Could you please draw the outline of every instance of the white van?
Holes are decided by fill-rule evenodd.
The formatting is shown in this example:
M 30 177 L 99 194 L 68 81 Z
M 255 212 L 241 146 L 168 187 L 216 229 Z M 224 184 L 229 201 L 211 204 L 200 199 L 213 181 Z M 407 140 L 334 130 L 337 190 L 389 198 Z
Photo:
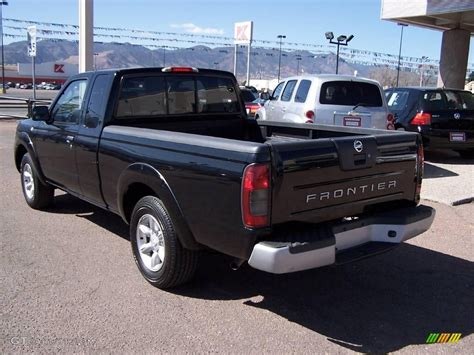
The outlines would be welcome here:
M 388 107 L 380 84 L 376 81 L 358 77 L 343 75 L 323 74 L 321 75 L 307 75 L 288 78 L 278 84 L 273 93 L 272 97 L 256 112 L 255 119 L 301 123 L 309 123 L 383 129 L 393 129 L 393 115 L 389 113 Z

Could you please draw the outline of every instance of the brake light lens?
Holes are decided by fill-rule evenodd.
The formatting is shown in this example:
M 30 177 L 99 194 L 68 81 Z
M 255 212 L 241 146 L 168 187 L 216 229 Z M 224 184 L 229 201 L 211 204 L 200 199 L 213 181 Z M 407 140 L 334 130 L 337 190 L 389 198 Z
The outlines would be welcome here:
M 310 110 L 305 113 L 306 118 L 307 118 L 314 121 L 315 114 L 314 111 Z
M 162 72 L 199 72 L 197 68 L 189 67 L 166 67 L 162 69 Z
M 431 114 L 422 112 L 420 112 L 415 115 L 415 117 L 411 120 L 411 124 L 414 125 L 430 125 L 431 123 Z
M 389 130 L 393 130 L 395 129 L 394 122 L 395 118 L 393 114 L 389 113 L 387 116 L 387 124 L 386 128 Z
M 270 197 L 270 173 L 268 165 L 264 164 L 251 164 L 244 170 L 242 186 L 242 210 L 243 222 L 246 227 L 251 228 L 264 227 L 269 225 Z
M 252 103 L 250 104 L 246 104 L 247 113 L 250 114 L 255 114 L 256 112 L 261 106 L 260 104 L 256 104 Z

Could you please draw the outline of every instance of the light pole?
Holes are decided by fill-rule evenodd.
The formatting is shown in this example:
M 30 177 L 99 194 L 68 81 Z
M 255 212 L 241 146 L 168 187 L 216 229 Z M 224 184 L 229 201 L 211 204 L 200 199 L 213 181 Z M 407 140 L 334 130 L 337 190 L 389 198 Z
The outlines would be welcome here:
M 278 83 L 280 80 L 280 75 L 281 61 L 282 43 L 282 39 L 284 39 L 287 37 L 284 35 L 278 35 L 277 37 L 279 40 L 279 56 L 278 73 Z
M 163 47 L 163 67 L 167 66 L 166 65 L 166 49 L 167 48 Z
M 345 35 L 341 35 L 337 37 L 337 41 L 333 41 L 334 37 L 334 36 L 333 32 L 326 32 L 325 35 L 326 39 L 328 39 L 330 44 L 336 44 L 337 46 L 336 68 L 336 74 L 338 74 L 339 51 L 339 49 L 340 45 L 347 46 L 350 41 L 354 38 L 354 35 L 349 35 L 348 37 Z
M 98 70 L 97 69 L 97 62 L 96 64 L 97 56 L 100 54 L 96 52 L 94 54 L 94 71 Z
M 401 53 L 403 37 L 403 31 L 404 27 L 407 27 L 408 25 L 402 23 L 398 23 L 399 26 L 401 26 L 401 30 L 400 41 L 398 59 L 397 72 L 396 87 L 400 86 L 399 85 L 399 77 L 400 69 Z
M 7 1 L 0 1 L 0 22 L 1 42 L 1 47 L 2 67 L 2 93 L 4 94 L 6 93 L 5 82 L 4 60 L 4 53 L 3 34 L 3 6 L 9 5 Z
M 297 56 L 296 58 L 297 62 L 297 76 L 299 76 L 299 70 L 300 62 L 302 59 L 302 57 L 301 56 Z

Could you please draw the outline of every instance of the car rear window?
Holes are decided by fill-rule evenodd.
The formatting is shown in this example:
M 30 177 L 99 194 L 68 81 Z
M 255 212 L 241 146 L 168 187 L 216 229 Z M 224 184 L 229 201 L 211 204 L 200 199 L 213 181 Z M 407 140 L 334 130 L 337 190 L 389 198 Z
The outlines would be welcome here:
M 303 103 L 305 102 L 311 85 L 311 81 L 309 80 L 302 80 L 299 85 L 296 93 L 294 101 L 299 103 Z
M 447 90 L 443 92 L 446 94 L 447 102 L 447 108 L 450 109 L 461 110 L 465 109 L 470 110 L 474 110 L 474 96 L 472 93 L 465 91 L 451 91 Z
M 149 117 L 171 114 L 210 113 L 240 113 L 239 104 L 232 79 L 220 77 L 184 75 L 174 76 L 169 76 L 131 76 L 122 78 L 119 100 L 116 111 L 116 118 Z M 196 97 L 199 102 L 196 106 Z
M 320 102 L 322 104 L 339 105 L 354 106 L 359 104 L 364 106 L 377 107 L 381 107 L 383 102 L 380 91 L 377 85 L 369 83 L 353 81 L 329 81 L 331 82 L 326 82 L 321 85 Z
M 407 90 L 396 90 L 389 92 L 387 95 L 387 103 L 389 107 L 390 110 L 395 111 L 399 111 L 403 110 L 406 106 L 408 99 L 409 95 L 409 91 Z
M 240 89 L 242 96 L 244 100 L 244 102 L 251 102 L 255 100 L 257 98 L 251 90 L 247 89 Z

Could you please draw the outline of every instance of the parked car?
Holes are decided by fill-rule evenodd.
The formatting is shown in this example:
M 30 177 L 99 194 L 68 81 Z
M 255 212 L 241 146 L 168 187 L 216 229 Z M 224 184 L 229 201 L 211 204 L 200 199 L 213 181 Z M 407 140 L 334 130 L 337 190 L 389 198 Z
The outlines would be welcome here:
M 269 100 L 256 114 L 256 119 L 300 123 L 311 123 L 357 127 L 385 129 L 393 129 L 393 116 L 389 112 L 380 84 L 375 81 L 359 77 L 339 75 L 306 75 L 304 76 L 291 77 L 278 84 Z
M 273 273 L 287 273 L 356 260 L 386 251 L 429 229 L 436 212 L 431 207 L 419 205 L 423 162 L 420 136 L 414 133 L 259 121 L 248 118 L 233 74 L 221 71 L 181 67 L 177 68 L 142 68 L 88 72 L 72 76 L 50 106 L 37 106 L 32 109 L 32 118 L 19 121 L 16 133 L 14 159 L 21 176 L 22 191 L 27 204 L 34 209 L 46 208 L 54 202 L 54 189 L 60 189 L 121 216 L 130 227 L 130 241 L 135 261 L 143 276 L 152 284 L 161 288 L 169 288 L 190 280 L 196 268 L 198 251 L 211 249 L 229 255 L 235 268 L 247 261 L 254 268 Z M 32 238 L 40 238 L 41 231 L 31 230 Z M 65 233 L 65 238 L 82 238 L 74 233 Z M 103 252 L 114 253 L 113 249 L 104 246 Z
M 423 143 L 426 148 L 437 148 L 454 150 L 465 158 L 474 158 L 474 96 L 471 92 L 462 90 L 435 88 L 403 87 L 386 89 L 386 97 L 389 108 L 395 117 L 395 128 L 410 131 L 419 132 L 423 139 Z
M 248 88 L 241 86 L 239 87 L 241 94 L 241 95 L 244 101 L 247 114 L 249 116 L 253 117 L 258 109 L 263 106 L 264 102 L 264 100 L 260 99 L 258 95 L 258 92 L 256 93 L 252 90 Z

